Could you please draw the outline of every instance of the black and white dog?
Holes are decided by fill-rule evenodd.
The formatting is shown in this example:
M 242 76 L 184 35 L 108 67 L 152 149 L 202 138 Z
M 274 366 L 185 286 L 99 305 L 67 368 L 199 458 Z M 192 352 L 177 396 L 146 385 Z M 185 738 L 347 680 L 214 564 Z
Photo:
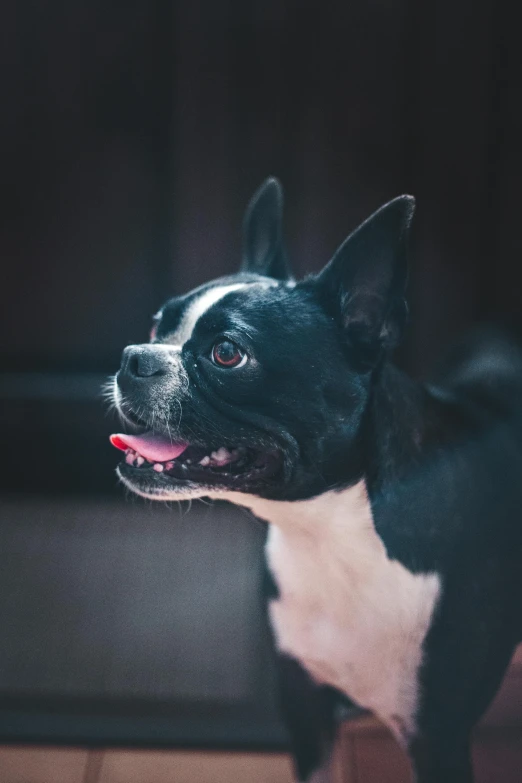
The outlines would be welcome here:
M 326 775 L 338 704 L 347 699 L 377 714 L 407 750 L 420 783 L 470 783 L 470 732 L 497 690 L 516 644 L 522 641 L 522 359 L 516 346 L 497 338 L 463 346 L 434 386 L 413 382 L 388 361 L 406 323 L 407 241 L 415 202 L 405 195 L 383 206 L 347 238 L 323 272 L 296 283 L 288 271 L 282 237 L 282 192 L 278 181 L 269 178 L 252 199 L 244 222 L 244 256 L 241 271 L 168 301 L 156 316 L 150 343 L 126 347 L 112 393 L 122 415 L 141 428 L 137 434 L 112 436 L 112 443 L 127 453 L 117 472 L 126 487 L 155 501 L 211 497 L 242 505 L 270 524 L 265 555 L 273 583 L 269 612 L 279 658 L 283 710 L 292 740 L 298 780 L 315 781 Z

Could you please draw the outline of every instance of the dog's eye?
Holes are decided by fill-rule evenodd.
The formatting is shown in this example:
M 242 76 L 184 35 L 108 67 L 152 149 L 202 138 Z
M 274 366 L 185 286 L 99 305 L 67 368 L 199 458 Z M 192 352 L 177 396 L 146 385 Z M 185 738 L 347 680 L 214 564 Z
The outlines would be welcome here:
M 242 351 L 235 343 L 229 340 L 223 340 L 215 343 L 212 349 L 211 356 L 213 363 L 220 367 L 229 368 L 233 368 L 241 366 L 247 361 L 247 354 Z

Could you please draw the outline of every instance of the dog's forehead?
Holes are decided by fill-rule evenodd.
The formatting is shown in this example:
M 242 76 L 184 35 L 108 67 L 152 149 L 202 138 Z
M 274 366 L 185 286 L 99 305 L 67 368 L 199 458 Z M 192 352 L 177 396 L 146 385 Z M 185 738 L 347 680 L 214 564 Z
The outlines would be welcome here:
M 198 324 L 213 307 L 226 298 L 226 305 L 232 311 L 253 303 L 259 303 L 268 290 L 282 287 L 279 282 L 271 279 L 259 277 L 254 279 L 241 279 L 227 278 L 204 285 L 183 297 L 167 303 L 161 312 L 167 332 L 164 341 L 175 346 L 182 347 L 191 337 Z M 238 296 L 231 296 L 234 292 Z

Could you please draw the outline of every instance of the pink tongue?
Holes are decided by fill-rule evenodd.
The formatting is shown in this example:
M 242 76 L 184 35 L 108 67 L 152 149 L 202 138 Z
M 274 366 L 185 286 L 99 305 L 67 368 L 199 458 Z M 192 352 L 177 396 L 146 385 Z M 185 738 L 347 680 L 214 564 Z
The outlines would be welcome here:
M 130 448 L 145 458 L 155 462 L 164 462 L 175 459 L 183 453 L 189 445 L 185 443 L 173 443 L 166 438 L 163 438 L 147 433 L 140 436 L 134 436 L 123 434 L 114 434 L 110 436 L 110 440 L 113 446 L 124 451 Z

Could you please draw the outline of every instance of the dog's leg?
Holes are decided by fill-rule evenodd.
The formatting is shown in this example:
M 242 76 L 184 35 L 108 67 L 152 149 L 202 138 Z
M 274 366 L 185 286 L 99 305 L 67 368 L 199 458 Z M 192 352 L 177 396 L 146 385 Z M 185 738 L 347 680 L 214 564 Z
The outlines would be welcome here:
M 301 783 L 329 783 L 329 761 L 335 733 L 335 695 L 331 689 L 317 686 L 296 660 L 285 656 L 279 656 L 278 661 L 280 700 L 283 717 L 289 733 L 297 780 Z
M 331 777 L 330 773 L 331 771 L 329 762 L 324 766 L 312 773 L 312 776 L 306 779 L 306 783 L 331 783 Z
M 473 775 L 469 737 L 447 736 L 445 737 L 418 737 L 410 743 L 409 751 L 413 766 L 415 783 L 473 783 Z

